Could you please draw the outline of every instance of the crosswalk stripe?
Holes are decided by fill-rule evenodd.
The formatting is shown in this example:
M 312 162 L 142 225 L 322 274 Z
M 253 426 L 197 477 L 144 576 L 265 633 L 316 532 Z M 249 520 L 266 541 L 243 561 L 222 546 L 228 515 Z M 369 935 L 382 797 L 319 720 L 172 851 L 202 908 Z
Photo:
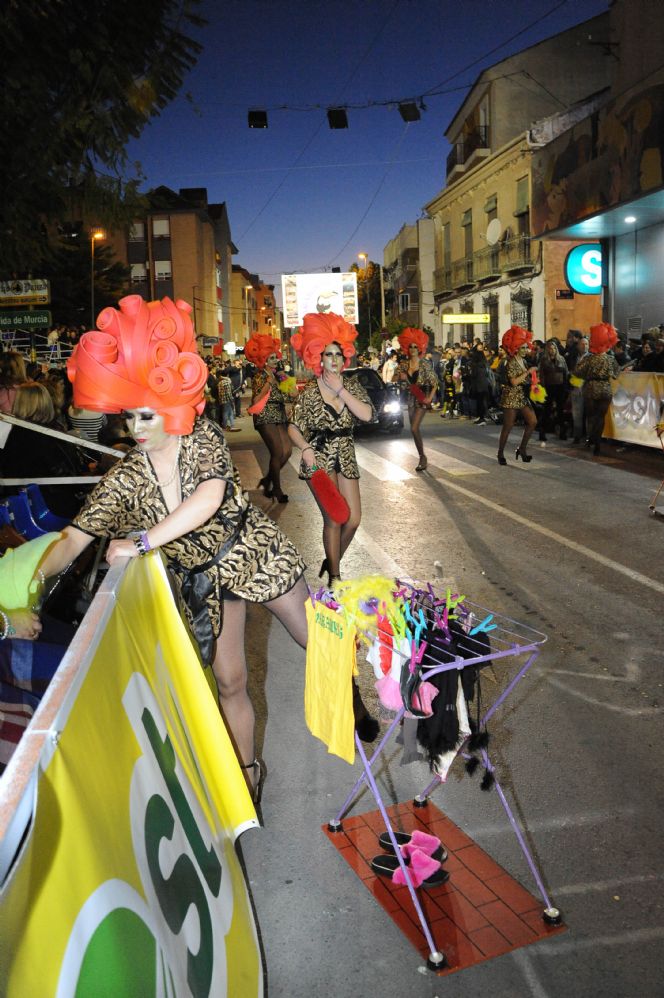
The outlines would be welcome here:
M 373 475 L 379 480 L 387 482 L 397 482 L 411 479 L 415 476 L 392 461 L 379 456 L 371 451 L 366 446 L 356 443 L 356 454 L 359 467 Z
M 472 465 L 456 458 L 440 447 L 428 440 L 425 444 L 425 451 L 429 465 L 445 472 L 455 477 L 483 474 L 488 474 L 487 470 L 476 465 Z M 393 441 L 390 445 L 390 452 L 396 451 L 399 456 L 407 454 L 414 460 L 417 456 L 413 444 L 405 441 Z

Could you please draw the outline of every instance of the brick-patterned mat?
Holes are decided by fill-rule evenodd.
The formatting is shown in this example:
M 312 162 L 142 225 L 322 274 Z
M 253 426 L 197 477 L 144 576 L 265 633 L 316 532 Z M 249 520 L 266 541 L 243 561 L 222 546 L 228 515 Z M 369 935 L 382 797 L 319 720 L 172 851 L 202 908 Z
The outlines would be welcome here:
M 448 882 L 431 890 L 420 889 L 418 895 L 437 948 L 445 954 L 446 966 L 442 974 L 454 972 L 564 931 L 566 926 L 549 926 L 542 918 L 544 903 L 529 893 L 430 801 L 424 808 L 415 808 L 412 801 L 387 808 L 394 829 L 411 833 L 418 828 L 441 839 L 449 853 L 444 867 L 451 873 Z M 372 858 L 382 852 L 377 838 L 385 829 L 380 812 L 376 811 L 344 818 L 342 832 L 331 833 L 326 825 L 322 826 L 326 835 L 387 913 L 424 958 L 428 958 L 428 947 L 407 888 L 394 886 L 390 880 L 376 875 L 370 865 Z

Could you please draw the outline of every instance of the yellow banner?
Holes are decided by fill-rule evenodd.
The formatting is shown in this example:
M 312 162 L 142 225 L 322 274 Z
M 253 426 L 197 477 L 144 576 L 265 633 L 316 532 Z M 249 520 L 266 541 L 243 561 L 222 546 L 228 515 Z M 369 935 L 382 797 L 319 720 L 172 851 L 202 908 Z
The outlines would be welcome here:
M 306 607 L 308 630 L 305 683 L 305 721 L 312 734 L 326 744 L 330 753 L 335 754 L 352 765 L 355 757 L 354 722 L 352 700 L 352 677 L 356 670 L 355 626 L 348 624 L 344 615 L 328 608 L 319 602 L 314 605 L 308 600 Z
M 33 821 L 19 856 L 0 892 L 0 993 L 11 998 L 93 998 L 212 996 L 247 998 L 262 995 L 262 970 L 252 912 L 233 841 L 242 830 L 257 825 L 254 807 L 215 702 L 175 606 L 159 555 L 133 560 L 124 575 L 107 623 L 99 625 L 93 645 L 51 729 L 56 748 L 43 751 Z
M 622 372 L 617 380 L 612 382 L 614 392 L 612 402 L 606 417 L 603 435 L 607 438 L 640 445 L 659 448 L 661 446 L 655 428 L 657 423 L 664 419 L 664 375 L 653 373 Z

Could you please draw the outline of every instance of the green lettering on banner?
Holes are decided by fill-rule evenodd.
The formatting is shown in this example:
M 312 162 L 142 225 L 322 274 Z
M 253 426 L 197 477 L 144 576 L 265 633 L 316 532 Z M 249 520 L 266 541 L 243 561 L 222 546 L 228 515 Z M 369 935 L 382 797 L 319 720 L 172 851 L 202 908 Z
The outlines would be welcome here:
M 170 840 L 174 832 L 175 821 L 166 801 L 156 793 L 149 799 L 146 810 L 144 830 L 147 861 L 154 888 L 167 925 L 174 935 L 179 935 L 191 905 L 196 906 L 200 928 L 200 943 L 196 955 L 187 948 L 187 982 L 194 998 L 206 998 L 210 991 L 213 965 L 213 942 L 211 918 L 203 887 L 198 877 L 194 864 L 188 856 L 181 854 L 176 861 L 169 878 L 163 878 L 159 860 L 159 850 L 162 839 Z
M 315 623 L 319 626 L 333 634 L 341 640 L 344 636 L 343 624 L 335 619 L 332 619 L 326 615 L 320 612 L 315 612 Z

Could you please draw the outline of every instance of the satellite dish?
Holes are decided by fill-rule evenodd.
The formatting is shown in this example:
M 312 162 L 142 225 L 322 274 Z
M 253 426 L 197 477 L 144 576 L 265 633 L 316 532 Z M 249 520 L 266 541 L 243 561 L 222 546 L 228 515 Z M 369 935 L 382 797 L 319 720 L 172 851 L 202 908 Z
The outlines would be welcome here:
M 486 231 L 486 240 L 489 245 L 493 246 L 499 241 L 502 231 L 502 224 L 498 218 L 494 218 L 489 224 Z

